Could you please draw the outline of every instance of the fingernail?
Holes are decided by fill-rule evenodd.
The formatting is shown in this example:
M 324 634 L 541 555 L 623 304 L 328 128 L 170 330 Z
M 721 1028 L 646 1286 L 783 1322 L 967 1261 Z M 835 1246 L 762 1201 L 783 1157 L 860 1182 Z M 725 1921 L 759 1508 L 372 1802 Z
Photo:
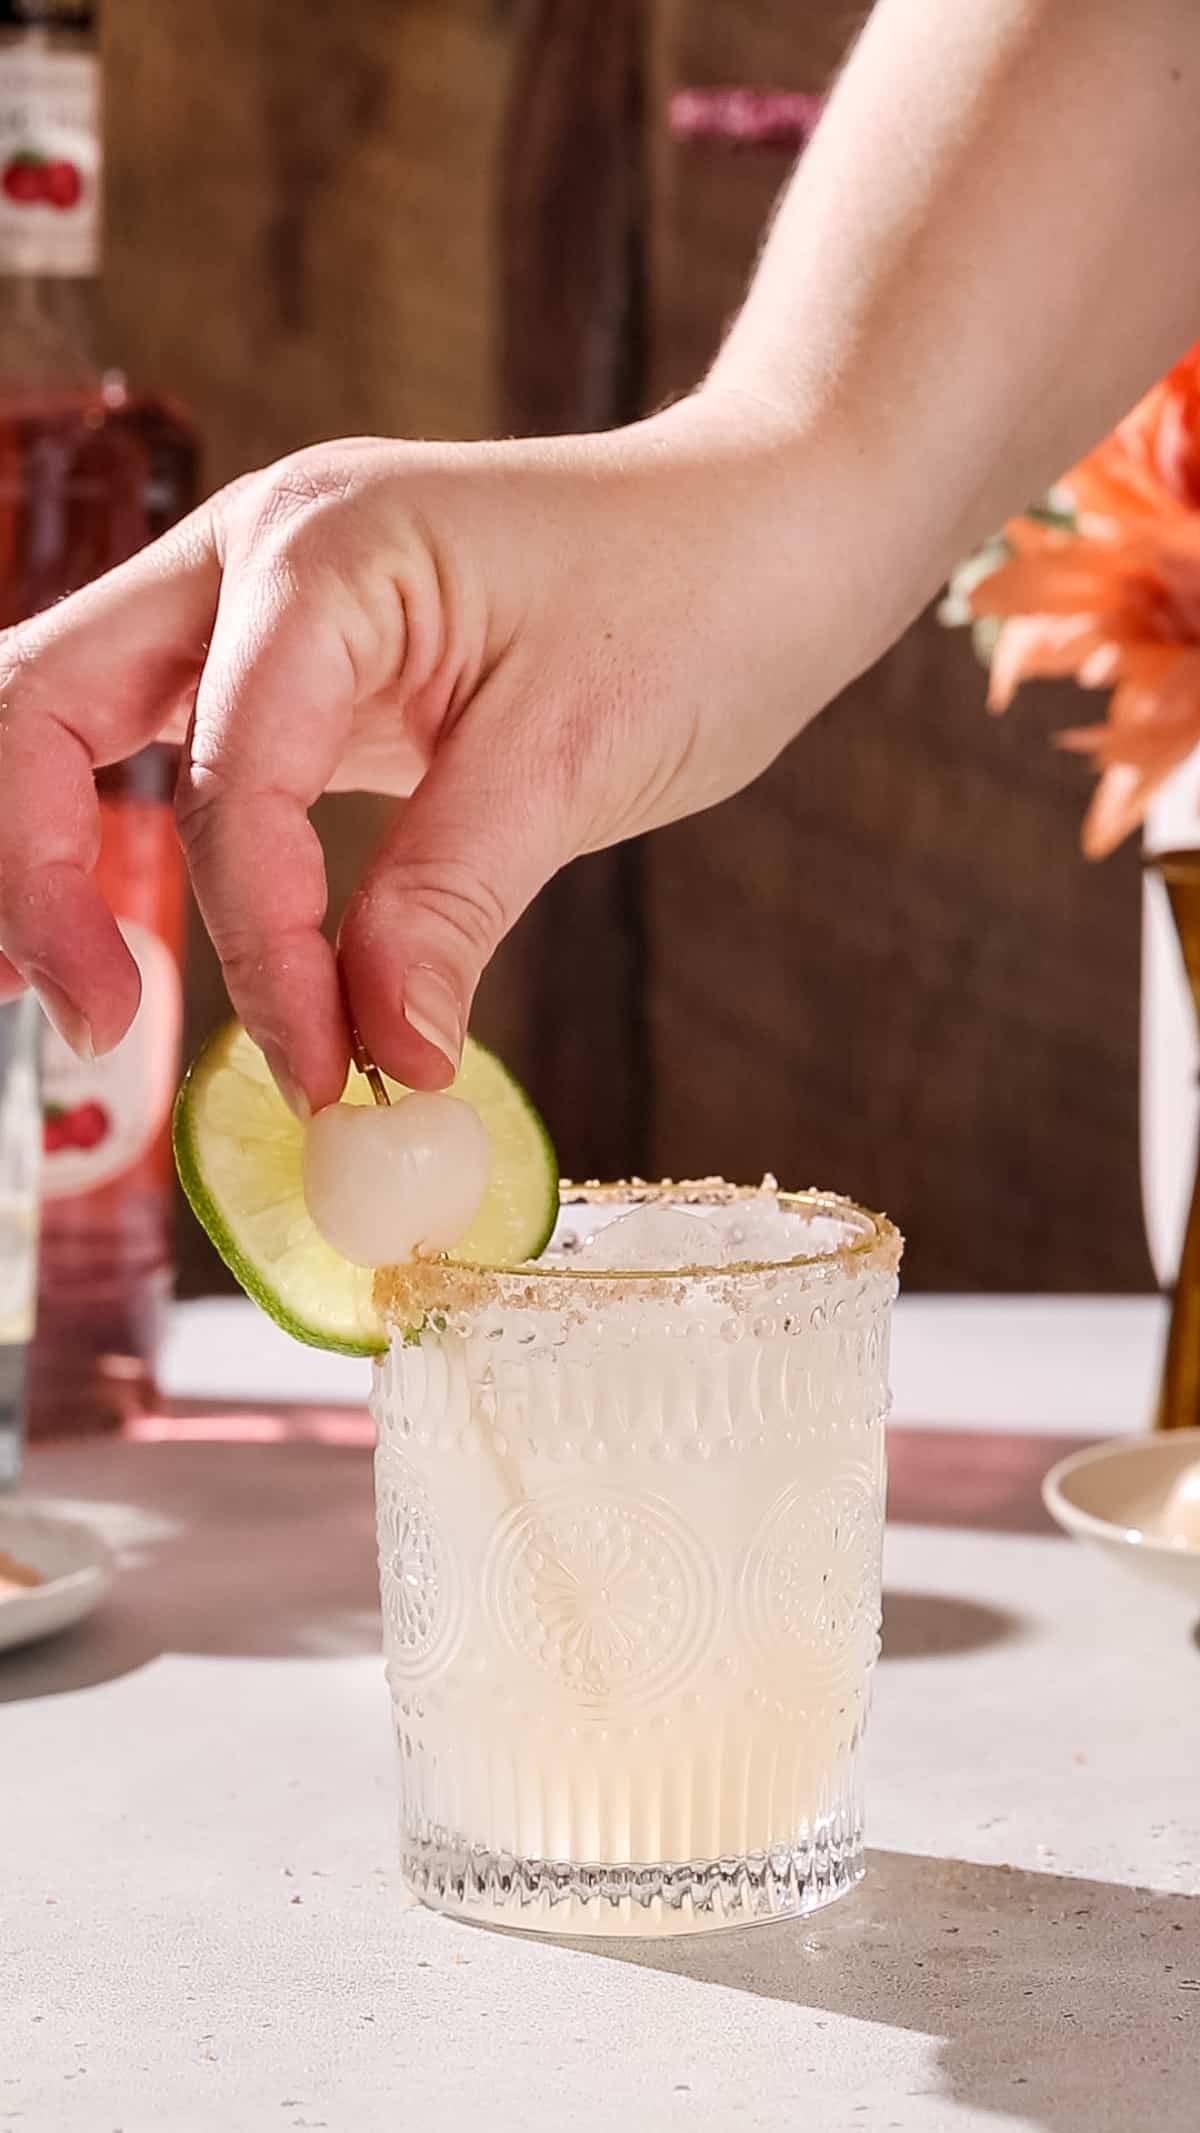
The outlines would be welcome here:
M 307 1124 L 312 1115 L 311 1105 L 303 1089 L 292 1075 L 282 1050 L 274 1044 L 267 1042 L 262 1047 L 264 1057 L 280 1092 L 289 1108 L 301 1123 Z
M 91 1028 L 83 1014 L 60 986 L 37 972 L 32 972 L 31 981 L 45 1014 L 60 1037 L 81 1060 L 89 1063 L 96 1058 Z
M 461 1015 L 456 997 L 447 982 L 430 966 L 416 965 L 407 974 L 404 998 L 404 1016 L 413 1030 L 443 1054 L 455 1075 L 459 1068 L 463 1040 Z

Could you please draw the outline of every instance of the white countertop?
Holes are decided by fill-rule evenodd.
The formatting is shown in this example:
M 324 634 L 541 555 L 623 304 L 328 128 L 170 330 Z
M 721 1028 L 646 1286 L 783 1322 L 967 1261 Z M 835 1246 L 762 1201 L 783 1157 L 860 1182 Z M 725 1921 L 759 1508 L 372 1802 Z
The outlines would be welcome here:
M 0 1662 L 0 2128 L 18 2133 L 464 2133 L 734 2133 L 741 2127 L 778 2133 L 1196 2133 L 1200 2079 L 1200 1657 L 1187 1604 L 1126 1583 L 1105 1561 L 1045 1531 L 1032 1483 L 1050 1453 L 1036 1438 L 1140 1427 L 1149 1400 L 1160 1317 L 1152 1302 L 915 1301 L 900 1316 L 885 1642 L 870 1733 L 869 1878 L 857 1895 L 810 1921 L 706 1940 L 584 1949 L 480 1932 L 409 1907 L 394 1867 L 391 1749 L 377 1641 L 369 1467 L 363 1447 L 333 1442 L 128 1442 L 46 1449 L 30 1461 L 30 1488 L 86 1504 L 122 1547 L 125 1572 L 107 1608 L 73 1635 Z M 168 1356 L 171 1388 L 182 1396 L 339 1401 L 365 1391 L 358 1369 L 293 1350 L 235 1304 L 183 1310 Z

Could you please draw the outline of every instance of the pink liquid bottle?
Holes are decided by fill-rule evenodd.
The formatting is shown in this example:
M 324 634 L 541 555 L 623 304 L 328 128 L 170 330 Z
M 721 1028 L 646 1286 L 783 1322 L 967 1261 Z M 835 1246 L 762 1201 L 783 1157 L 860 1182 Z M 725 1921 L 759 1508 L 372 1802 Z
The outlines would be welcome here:
M 185 413 L 165 398 L 135 391 L 98 357 L 97 309 L 101 191 L 100 71 L 92 0 L 0 0 L 0 627 L 24 619 L 126 558 L 188 511 L 196 492 L 196 439 Z M 47 1029 L 43 1053 L 44 1162 L 37 1322 L 29 1373 L 27 1430 L 32 1438 L 117 1427 L 152 1391 L 156 1347 L 171 1280 L 171 1175 L 167 1121 L 179 1057 L 184 878 L 171 820 L 172 751 L 153 746 L 127 763 L 98 773 L 104 836 L 96 875 L 140 968 L 144 998 L 133 1028 L 117 1052 L 85 1066 Z

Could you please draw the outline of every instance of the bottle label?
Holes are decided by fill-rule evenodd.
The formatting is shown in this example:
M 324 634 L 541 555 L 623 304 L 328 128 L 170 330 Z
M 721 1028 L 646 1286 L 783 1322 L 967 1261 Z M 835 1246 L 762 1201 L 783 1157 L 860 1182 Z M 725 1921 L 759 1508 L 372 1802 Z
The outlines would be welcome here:
M 79 1194 L 109 1184 L 133 1167 L 153 1144 L 169 1112 L 177 1074 L 182 1006 L 180 974 L 174 956 L 156 934 L 135 922 L 122 920 L 119 928 L 139 968 L 143 990 L 139 1010 L 123 1041 L 111 1052 L 91 1062 L 81 1062 L 49 1026 L 44 1033 L 42 1061 L 43 1146 L 42 1195 L 47 1199 Z
M 0 273 L 84 277 L 97 272 L 99 255 L 100 183 L 99 66 L 93 54 L 45 49 L 35 43 L 0 50 Z

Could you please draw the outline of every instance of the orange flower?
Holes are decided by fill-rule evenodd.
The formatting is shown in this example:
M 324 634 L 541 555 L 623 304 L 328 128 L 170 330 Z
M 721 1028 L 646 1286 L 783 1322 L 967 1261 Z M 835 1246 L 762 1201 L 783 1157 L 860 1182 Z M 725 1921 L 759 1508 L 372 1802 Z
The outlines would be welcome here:
M 1157 788 L 1200 743 L 1200 346 L 1196 347 L 1062 483 L 1074 517 L 1072 526 L 1022 516 L 1005 527 L 1005 558 L 970 585 L 965 596 L 970 615 L 1000 622 L 990 661 L 989 708 L 1004 711 L 1023 679 L 1072 674 L 1083 687 L 1112 689 L 1106 722 L 1061 734 L 1059 745 L 1091 756 L 1102 774 L 1084 825 L 1082 846 L 1089 857 L 1103 857 L 1140 823 Z

